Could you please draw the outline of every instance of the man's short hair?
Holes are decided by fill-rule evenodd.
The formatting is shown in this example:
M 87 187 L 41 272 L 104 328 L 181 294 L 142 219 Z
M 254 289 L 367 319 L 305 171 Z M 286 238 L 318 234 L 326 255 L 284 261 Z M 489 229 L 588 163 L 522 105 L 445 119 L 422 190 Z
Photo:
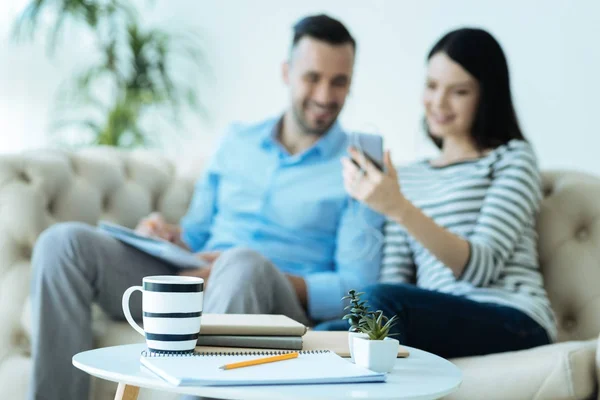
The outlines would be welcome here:
M 315 39 L 320 40 L 332 45 L 340 45 L 350 43 L 356 53 L 356 42 L 346 27 L 339 21 L 324 14 L 304 17 L 293 26 L 294 37 L 293 35 L 292 50 L 303 37 L 307 36 Z

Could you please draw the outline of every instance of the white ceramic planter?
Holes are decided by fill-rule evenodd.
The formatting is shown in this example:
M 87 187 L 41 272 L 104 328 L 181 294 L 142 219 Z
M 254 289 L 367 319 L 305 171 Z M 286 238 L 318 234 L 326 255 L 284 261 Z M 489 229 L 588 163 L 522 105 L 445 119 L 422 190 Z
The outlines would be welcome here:
M 398 340 L 391 338 L 386 338 L 383 340 L 371 340 L 359 337 L 355 337 L 353 341 L 354 351 L 354 362 L 358 365 L 369 369 L 376 372 L 388 372 L 393 369 L 397 356 L 399 344 Z
M 350 354 L 352 362 L 355 362 L 354 355 L 354 339 L 357 338 L 368 338 L 368 336 L 366 333 L 356 332 L 349 332 L 348 335 L 348 342 Z

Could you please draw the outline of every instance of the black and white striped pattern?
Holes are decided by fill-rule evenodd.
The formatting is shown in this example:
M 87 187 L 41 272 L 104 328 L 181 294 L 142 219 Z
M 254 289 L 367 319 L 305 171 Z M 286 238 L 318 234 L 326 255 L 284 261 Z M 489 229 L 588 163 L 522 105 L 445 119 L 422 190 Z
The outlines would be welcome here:
M 536 159 L 530 145 L 523 141 L 514 140 L 496 149 L 481 159 L 454 164 L 444 167 L 433 167 L 427 162 L 415 163 L 399 169 L 399 179 L 403 194 L 440 225 L 469 240 L 472 255 L 461 277 L 457 279 L 449 269 L 409 235 L 402 226 L 392 222 L 386 223 L 383 261 L 381 280 L 385 282 L 401 282 L 416 283 L 419 287 L 464 296 L 477 301 L 498 303 L 516 308 L 526 313 L 544 327 L 553 341 L 557 338 L 555 320 L 543 284 L 542 276 L 539 270 L 535 221 L 542 195 L 540 177 Z
M 187 353 L 194 350 L 199 334 L 201 321 L 203 301 L 203 282 L 200 278 L 182 277 L 157 276 L 143 278 L 143 322 L 146 339 L 149 350 L 154 351 Z

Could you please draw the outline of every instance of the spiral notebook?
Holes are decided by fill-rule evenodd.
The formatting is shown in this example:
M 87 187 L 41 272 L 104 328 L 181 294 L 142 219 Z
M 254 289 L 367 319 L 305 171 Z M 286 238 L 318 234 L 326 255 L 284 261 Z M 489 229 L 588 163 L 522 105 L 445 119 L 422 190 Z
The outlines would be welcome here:
M 141 357 L 141 364 L 156 375 L 175 386 L 225 386 L 258 385 L 309 384 L 362 383 L 385 382 L 386 374 L 374 372 L 358 366 L 328 350 L 306 351 L 300 351 L 298 357 L 293 359 L 229 370 L 223 370 L 219 368 L 225 364 L 254 359 L 288 352 L 272 351 L 214 353 L 198 352 L 190 354 L 168 354 L 143 351 Z

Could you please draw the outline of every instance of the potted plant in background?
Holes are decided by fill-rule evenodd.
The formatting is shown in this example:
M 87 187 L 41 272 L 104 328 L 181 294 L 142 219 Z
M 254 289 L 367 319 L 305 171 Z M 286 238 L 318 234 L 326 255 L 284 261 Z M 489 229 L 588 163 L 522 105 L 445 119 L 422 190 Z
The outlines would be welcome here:
M 389 331 L 395 323 L 397 316 L 387 319 L 381 310 L 377 310 L 362 317 L 359 323 L 359 329 L 368 337 L 355 337 L 353 345 L 354 347 L 354 360 L 356 364 L 377 372 L 389 372 L 393 367 L 398 353 L 399 341 L 390 337 Z
M 144 24 L 135 6 L 145 2 L 130 0 L 30 0 L 15 22 L 14 39 L 33 39 L 35 31 L 44 30 L 48 35 L 48 52 L 52 55 L 61 42 L 60 35 L 66 22 L 75 22 L 74 26 L 91 35 L 97 56 L 90 59 L 89 64 L 60 88 L 51 128 L 59 142 L 77 147 L 83 145 L 101 145 L 125 148 L 140 147 L 159 147 L 173 139 L 164 133 L 170 128 L 177 132 L 183 131 L 180 112 L 183 108 L 205 117 L 206 110 L 198 98 L 198 72 L 208 66 L 200 49 L 198 37 L 191 31 L 176 33 Z
M 343 309 L 349 311 L 349 313 L 343 316 L 343 319 L 348 321 L 350 325 L 349 329 L 348 340 L 349 349 L 352 361 L 354 362 L 353 347 L 353 341 L 355 337 L 362 337 L 366 338 L 368 335 L 362 332 L 360 328 L 361 319 L 367 315 L 368 313 L 367 301 L 360 299 L 360 296 L 364 294 L 363 292 L 357 292 L 353 289 L 348 291 L 348 295 L 343 297 L 342 300 L 348 300 L 351 302 Z

